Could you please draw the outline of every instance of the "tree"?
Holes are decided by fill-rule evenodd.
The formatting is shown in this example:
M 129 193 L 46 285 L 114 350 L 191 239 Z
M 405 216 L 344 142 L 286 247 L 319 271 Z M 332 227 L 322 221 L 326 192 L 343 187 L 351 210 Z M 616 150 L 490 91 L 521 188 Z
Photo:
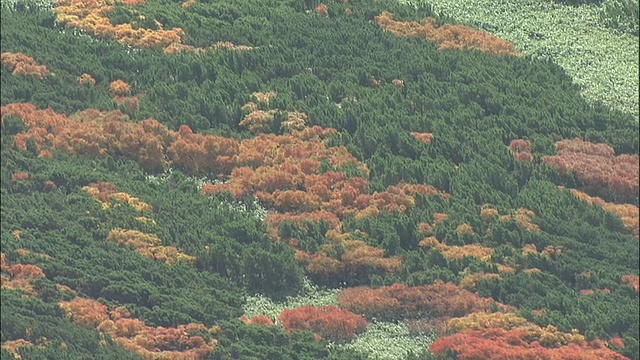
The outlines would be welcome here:
M 343 289 L 338 296 L 338 301 L 341 306 L 354 312 L 362 314 L 370 318 L 375 317 L 390 318 L 394 319 L 408 317 L 419 317 L 428 314 L 435 317 L 450 317 L 461 316 L 472 313 L 486 311 L 490 309 L 492 305 L 503 306 L 491 299 L 481 297 L 452 283 L 446 283 L 437 279 L 433 284 L 429 285 L 410 287 L 400 283 L 385 287 L 374 289 L 363 287 L 356 287 Z
M 440 50 L 451 49 L 470 49 L 482 51 L 495 55 L 508 55 L 520 57 L 524 55 L 516 51 L 512 43 L 480 30 L 473 29 L 462 25 L 452 25 L 448 24 L 438 27 L 435 19 L 430 17 L 425 19 L 420 23 L 414 21 L 408 22 L 397 21 L 393 20 L 393 14 L 384 10 L 381 14 L 375 17 L 375 21 L 384 29 L 398 35 L 424 38 L 428 41 L 435 42 Z
M 110 83 L 109 89 L 110 89 L 112 95 L 115 96 L 124 96 L 128 95 L 131 91 L 131 86 L 122 80 L 118 79 Z
M 101 332 L 111 337 L 122 346 L 146 358 L 169 357 L 175 359 L 202 359 L 212 352 L 218 342 L 212 337 L 208 342 L 200 335 L 194 335 L 207 330 L 204 325 L 192 323 L 175 327 L 150 327 L 139 319 L 133 318 L 127 309 L 122 307 L 109 311 L 106 305 L 91 299 L 77 297 L 72 300 L 61 302 L 60 305 L 75 322 L 87 327 L 96 328 Z
M 639 194 L 638 166 L 639 162 L 638 155 L 630 155 L 624 154 L 616 156 L 615 151 L 611 146 L 603 143 L 592 143 L 578 138 L 571 140 L 563 140 L 556 143 L 556 155 L 541 157 L 543 161 L 562 172 L 569 172 L 574 173 L 581 184 L 588 190 L 611 196 L 618 200 L 633 202 L 638 198 Z
M 532 337 L 528 331 L 521 329 L 507 330 L 499 328 L 491 328 L 480 330 L 470 330 L 439 338 L 429 347 L 435 355 L 442 355 L 451 350 L 455 352 L 460 359 L 530 359 L 534 358 L 581 359 L 599 359 L 622 360 L 627 358 L 618 353 L 603 346 L 602 341 L 593 341 L 589 343 L 583 340 L 579 340 L 563 345 L 544 345 L 544 337 Z M 554 336 L 555 332 L 551 331 L 542 336 Z
M 334 306 L 323 306 L 319 307 L 309 306 L 305 306 L 298 308 L 285 310 L 279 315 L 278 320 L 284 327 L 287 331 L 295 331 L 310 330 L 323 337 L 333 341 L 347 341 L 365 330 L 367 325 L 366 319 L 349 311 L 338 308 Z
M 5 52 L 0 55 L 0 60 L 3 66 L 8 68 L 12 73 L 13 75 L 20 76 L 33 76 L 38 78 L 41 80 L 50 73 L 46 66 L 42 65 L 38 65 L 34 59 L 22 53 L 15 53 Z

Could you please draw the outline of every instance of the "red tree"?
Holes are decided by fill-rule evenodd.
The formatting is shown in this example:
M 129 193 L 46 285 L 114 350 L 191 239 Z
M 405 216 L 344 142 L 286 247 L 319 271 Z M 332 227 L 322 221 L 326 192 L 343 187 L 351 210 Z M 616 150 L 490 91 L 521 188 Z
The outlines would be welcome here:
M 432 140 L 433 139 L 433 135 L 431 133 L 427 133 L 411 132 L 410 134 L 415 138 L 426 143 L 430 143 Z
M 516 139 L 511 141 L 509 148 L 514 154 L 514 156 L 517 160 L 529 162 L 533 160 L 533 156 L 531 152 L 531 143 L 527 140 L 520 139 Z
M 349 311 L 338 308 L 334 306 L 323 306 L 319 307 L 309 306 L 304 306 L 296 309 L 284 310 L 280 315 L 278 319 L 281 324 L 289 331 L 302 330 L 309 330 L 314 332 L 321 336 L 335 341 L 348 340 L 365 330 L 367 325 L 366 319 Z
M 640 289 L 639 280 L 639 276 L 637 275 L 626 275 L 621 277 L 622 282 L 632 287 L 637 291 L 639 291 Z
M 499 38 L 486 32 L 461 25 L 452 25 L 446 24 L 442 26 L 438 27 L 434 18 L 429 18 L 423 19 L 420 23 L 413 21 L 405 22 L 393 20 L 393 14 L 385 11 L 375 17 L 375 21 L 384 29 L 398 35 L 410 37 L 420 37 L 437 44 L 439 49 L 472 49 L 481 51 L 496 55 L 501 55 L 524 56 L 516 50 L 513 44 L 508 41 Z
M 574 173 L 583 186 L 592 191 L 610 193 L 619 197 L 623 200 L 634 201 L 639 195 L 639 158 L 637 154 L 633 155 L 622 154 L 616 157 L 614 148 L 606 144 L 595 144 L 578 138 L 571 140 L 564 140 L 556 143 L 556 155 L 542 157 L 542 160 L 562 172 L 570 172 Z
M 555 359 L 564 360 L 622 360 L 629 359 L 612 350 L 605 348 L 601 342 L 596 341 L 589 343 L 571 343 L 553 348 L 543 347 L 539 341 L 533 340 L 531 334 L 523 329 L 506 330 L 499 328 L 492 328 L 480 330 L 465 331 L 448 336 L 439 338 L 430 346 L 430 350 L 436 355 L 440 355 L 449 350 L 454 351 L 457 355 L 457 359 L 470 360 L 482 360 L 486 359 L 505 360 Z
M 42 80 L 45 76 L 49 74 L 49 71 L 45 65 L 38 65 L 34 59 L 22 53 L 13 53 L 5 52 L 0 55 L 0 60 L 3 66 L 7 67 L 11 71 L 13 75 L 30 76 L 34 76 Z
M 328 6 L 325 4 L 321 4 L 315 8 L 316 13 L 317 13 L 320 15 L 327 17 L 329 16 L 328 11 Z
M 341 306 L 356 313 L 363 314 L 368 317 L 384 317 L 388 318 L 409 317 L 418 317 L 424 314 L 428 313 L 436 317 L 451 317 L 462 316 L 475 312 L 488 311 L 492 304 L 501 305 L 491 299 L 481 297 L 453 283 L 446 283 L 439 280 L 430 285 L 409 287 L 399 282 L 391 286 L 374 289 L 363 287 L 346 288 L 341 291 L 338 297 L 338 301 Z
M 128 95 L 131 91 L 131 86 L 122 80 L 116 80 L 112 82 L 111 82 L 109 88 L 113 96 L 124 96 Z

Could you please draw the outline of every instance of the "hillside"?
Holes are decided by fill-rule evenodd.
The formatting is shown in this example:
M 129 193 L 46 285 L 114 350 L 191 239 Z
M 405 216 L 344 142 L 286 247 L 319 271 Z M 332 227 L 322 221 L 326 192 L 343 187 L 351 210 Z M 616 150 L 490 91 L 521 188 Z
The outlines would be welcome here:
M 630 0 L 595 2 L 504 1 L 492 12 L 481 12 L 484 2 L 401 3 L 396 1 L 168 0 L 58 0 L 54 3 L 3 0 L 1 18 L 1 304 L 1 359 L 531 359 L 640 359 L 639 238 L 639 194 L 638 59 L 637 4 Z M 576 41 L 562 40 L 561 24 Z

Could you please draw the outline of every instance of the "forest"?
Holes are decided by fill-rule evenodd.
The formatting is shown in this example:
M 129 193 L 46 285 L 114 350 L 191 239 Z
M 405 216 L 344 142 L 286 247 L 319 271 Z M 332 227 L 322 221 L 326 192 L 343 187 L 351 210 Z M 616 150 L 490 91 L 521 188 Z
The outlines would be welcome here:
M 639 122 L 636 76 L 611 77 L 613 85 L 586 75 L 554 40 L 555 32 L 542 22 L 531 28 L 470 20 L 443 0 L 410 3 L 393 0 L 54 0 L 2 0 L 0 81 L 1 359 L 411 359 L 640 359 Z M 595 34 L 638 43 L 638 0 L 504 0 L 500 6 L 553 8 L 559 17 L 584 11 Z M 638 75 L 638 61 L 625 55 L 610 54 Z M 562 18 L 571 29 L 575 16 Z M 580 48 L 595 55 L 598 49 Z

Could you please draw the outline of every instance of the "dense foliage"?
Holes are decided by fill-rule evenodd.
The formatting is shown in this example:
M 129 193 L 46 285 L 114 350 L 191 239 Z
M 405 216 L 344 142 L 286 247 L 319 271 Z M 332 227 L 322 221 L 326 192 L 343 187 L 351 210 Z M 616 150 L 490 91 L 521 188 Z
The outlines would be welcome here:
M 523 55 L 512 43 L 433 12 L 428 5 L 410 6 L 396 2 L 355 0 L 334 2 L 274 0 L 192 1 L 128 0 L 123 2 L 60 0 L 51 7 L 27 1 L 2 3 L 1 131 L 2 357 L 47 358 L 349 359 L 406 357 L 525 358 L 533 354 L 562 358 L 639 358 L 638 248 L 638 121 L 631 115 L 586 99 L 563 69 L 549 60 Z M 322 300 L 294 301 L 311 286 L 328 289 Z M 249 307 L 268 296 L 259 311 Z M 425 347 L 437 336 L 429 355 Z
M 562 67 L 581 88 L 582 95 L 591 102 L 602 102 L 613 108 L 639 116 L 640 109 L 637 55 L 640 50 L 638 26 L 640 20 L 638 0 L 554 0 L 546 1 L 506 0 L 497 2 L 492 0 L 465 1 L 449 0 L 428 0 L 435 12 L 446 13 L 462 23 L 483 29 L 515 44 L 517 50 L 531 57 L 550 59 Z M 574 2 L 590 3 L 570 5 Z

